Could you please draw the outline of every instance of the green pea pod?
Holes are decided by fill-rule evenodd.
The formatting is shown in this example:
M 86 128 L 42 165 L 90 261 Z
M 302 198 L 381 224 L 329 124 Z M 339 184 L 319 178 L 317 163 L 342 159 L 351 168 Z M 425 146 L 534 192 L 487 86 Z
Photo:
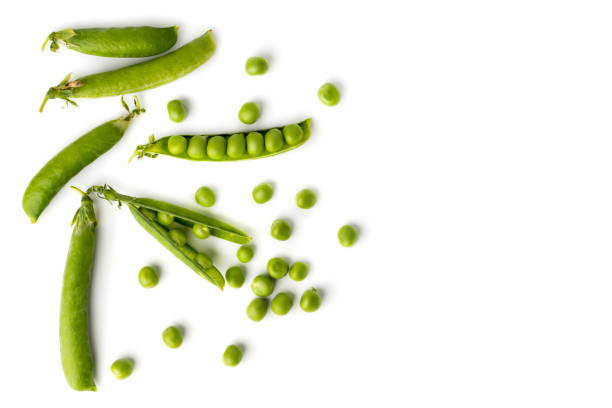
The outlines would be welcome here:
M 211 29 L 203 35 L 182 46 L 176 50 L 159 57 L 111 71 L 90 75 L 74 80 L 70 80 L 70 74 L 58 85 L 49 89 L 40 108 L 41 113 L 47 100 L 57 98 L 62 99 L 71 104 L 77 104 L 69 98 L 94 98 L 123 95 L 129 93 L 133 93 L 157 87 L 173 81 L 188 74 L 203 64 L 215 53 L 216 45 Z
M 172 136 L 168 136 L 155 140 L 153 135 L 151 136 L 148 144 L 138 146 L 130 159 L 130 162 L 135 156 L 139 159 L 145 156 L 154 158 L 161 154 L 194 161 L 231 161 L 255 159 L 269 157 L 289 151 L 299 147 L 309 140 L 311 133 L 311 117 L 297 124 L 302 129 L 302 137 L 300 141 L 291 145 L 283 135 L 281 138 L 279 144 L 273 148 L 267 143 L 265 135 L 272 130 L 278 130 L 282 136 L 282 130 L 286 127 L 271 128 L 250 132 L 244 139 L 244 134 L 240 134 L 196 135 L 180 135 L 187 140 L 187 146 L 190 146 L 192 138 L 197 137 L 203 141 L 199 150 L 203 153 L 206 149 L 206 143 L 214 137 L 222 137 L 225 141 L 225 152 L 222 157 L 211 158 L 207 153 L 194 154 L 188 147 L 182 153 L 174 154 L 169 151 L 168 142 Z M 237 155 L 229 151 L 232 149 L 232 142 L 230 138 L 238 136 L 236 135 L 242 135 L 241 144 L 243 146 Z M 253 140 L 252 144 L 248 137 L 255 133 L 259 134 L 258 140 Z
M 121 139 L 133 118 L 144 111 L 140 106 L 137 98 L 134 98 L 136 107 L 132 111 L 122 99 L 123 106 L 128 110 L 128 114 L 117 119 L 109 121 L 99 126 L 82 136 L 66 147 L 42 167 L 30 182 L 25 191 L 22 202 L 25 211 L 33 224 L 53 198 L 66 183 L 84 168 L 110 149 Z
M 66 29 L 51 33 L 47 38 L 42 48 L 43 52 L 48 41 L 51 41 L 50 50 L 56 52 L 63 44 L 66 48 L 86 54 L 105 57 L 144 57 L 153 56 L 164 52 L 171 48 L 177 41 L 177 26 L 161 28 L 159 27 L 141 26 L 139 27 L 104 28 Z
M 87 390 L 96 391 L 96 386 L 93 376 L 93 360 L 90 347 L 89 332 L 89 294 L 94 253 L 95 239 L 96 218 L 91 199 L 84 192 L 80 206 L 72 222 L 74 226 L 64 272 L 60 311 L 60 347 L 61 361 L 65 377 L 68 383 L 73 389 L 81 391 Z

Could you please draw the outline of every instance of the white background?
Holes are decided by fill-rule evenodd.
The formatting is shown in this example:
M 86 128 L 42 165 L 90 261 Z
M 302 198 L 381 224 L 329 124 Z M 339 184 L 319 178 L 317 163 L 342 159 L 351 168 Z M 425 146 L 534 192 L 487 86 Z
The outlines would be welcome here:
M 150 406 L 217 406 L 608 407 L 612 404 L 611 256 L 612 230 L 610 179 L 612 76 L 610 8 L 607 1 L 549 1 L 279 2 L 173 1 L 161 5 L 137 1 L 11 3 L 2 13 L 2 158 L 3 270 L 0 288 L 0 405 L 13 407 L 51 405 L 67 407 Z M 46 34 L 67 27 L 179 24 L 179 46 L 213 27 L 219 48 L 211 60 L 188 77 L 139 95 L 148 112 L 134 121 L 120 144 L 70 181 L 81 188 L 106 182 L 125 194 L 156 197 L 194 208 L 193 192 L 201 185 L 213 186 L 219 199 L 211 211 L 232 220 L 253 235 L 257 254 L 248 267 L 248 282 L 242 289 L 217 290 L 175 259 L 136 224 L 127 211 L 96 201 L 99 226 L 92 294 L 91 315 L 98 393 L 78 393 L 66 386 L 59 361 L 58 318 L 62 273 L 79 196 L 65 187 L 33 226 L 20 208 L 23 191 L 34 173 L 61 148 L 98 124 L 123 114 L 118 98 L 79 100 L 80 108 L 63 109 L 61 101 L 50 101 L 43 115 L 36 111 L 47 88 L 73 71 L 74 78 L 131 63 L 65 51 L 57 54 L 39 52 Z M 229 131 L 273 126 L 302 119 L 313 116 L 313 138 L 301 149 L 269 159 L 237 163 L 195 163 L 163 157 L 126 163 L 129 155 L 152 134 Z M 314 285 L 325 295 L 320 311 L 308 315 L 296 307 L 284 318 L 271 315 L 258 324 L 247 319 L 244 310 L 252 296 L 248 284 L 276 254 L 311 263 L 311 275 L 301 284 L 285 279 L 278 285 L 297 294 Z M 211 238 L 199 246 L 211 250 L 221 271 L 235 263 L 235 245 Z M 315 91 L 327 80 L 339 84 L 343 101 L 333 109 L 320 104 Z M 270 222 L 281 215 L 294 222 L 294 236 L 284 244 L 269 237 Z M 246 128 L 236 117 L 241 103 L 260 100 L 264 111 L 257 124 Z M 185 345 L 174 351 L 163 346 L 160 332 L 171 323 L 185 326 Z M 162 272 L 159 286 L 147 291 L 138 286 L 137 271 L 145 264 L 157 264 Z M 340 248 L 335 235 L 340 224 L 357 223 L 362 235 L 353 249 Z M 108 369 L 113 359 L 132 356 L 137 366 L 129 380 L 116 381 Z M 246 345 L 243 363 L 234 369 L 223 366 L 220 354 L 232 341 Z M 166 102 L 183 97 L 189 106 L 189 118 L 177 126 L 166 117 Z M 265 55 L 271 63 L 268 75 L 249 78 L 243 64 L 251 55 Z M 250 199 L 251 188 L 264 180 L 275 184 L 274 200 L 260 207 Z M 295 207 L 294 194 L 303 187 L 314 187 L 320 198 L 315 208 L 306 212 Z

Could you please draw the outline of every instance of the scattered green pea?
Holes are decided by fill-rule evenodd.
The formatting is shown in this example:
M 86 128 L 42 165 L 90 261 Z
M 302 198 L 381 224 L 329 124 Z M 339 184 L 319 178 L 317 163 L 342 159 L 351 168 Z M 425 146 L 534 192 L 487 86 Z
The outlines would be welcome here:
M 321 303 L 321 298 L 316 289 L 312 288 L 304 291 L 300 300 L 300 307 L 306 312 L 314 312 L 320 307 Z
M 268 296 L 272 293 L 274 289 L 275 283 L 274 279 L 267 275 L 257 275 L 253 280 L 251 286 L 253 293 L 257 296 L 264 297 Z
M 262 57 L 251 57 L 247 59 L 245 66 L 245 70 L 248 75 L 262 75 L 266 73 L 268 69 L 268 63 L 266 59 Z
M 208 268 L 212 266 L 213 265 L 212 258 L 206 253 L 198 253 L 195 258 L 195 261 L 199 264 L 204 268 Z
M 248 245 L 242 245 L 237 251 L 237 256 L 238 260 L 242 263 L 247 263 L 253 258 L 254 254 L 254 250 L 252 246 Z
M 209 139 L 207 146 L 207 154 L 211 159 L 216 160 L 220 160 L 224 158 L 226 150 L 226 140 L 223 136 L 217 135 Z
M 284 315 L 289 312 L 293 305 L 293 298 L 290 293 L 285 292 L 281 292 L 276 295 L 271 302 L 270 306 L 273 313 L 277 315 Z
M 279 257 L 275 257 L 270 259 L 267 264 L 267 271 L 270 276 L 275 279 L 280 279 L 286 275 L 288 271 L 288 266 L 287 262 L 283 259 Z
M 243 157 L 245 153 L 246 149 L 246 143 L 244 135 L 245 134 L 239 133 L 238 134 L 234 134 L 229 137 L 227 143 L 227 155 L 231 158 L 237 159 Z
M 170 326 L 164 330 L 162 334 L 162 338 L 164 342 L 168 347 L 173 348 L 177 348 L 181 346 L 183 340 L 183 336 L 180 329 L 174 326 Z
M 303 189 L 297 193 L 295 200 L 298 207 L 304 209 L 310 209 L 316 204 L 317 198 L 316 194 L 312 190 L 308 189 Z
M 320 87 L 318 91 L 318 96 L 321 102 L 329 106 L 333 106 L 337 104 L 340 99 L 340 94 L 336 86 L 330 83 L 326 83 Z
M 247 134 L 246 140 L 246 144 L 247 152 L 249 156 L 258 156 L 262 154 L 265 150 L 264 143 L 264 139 L 262 134 L 258 132 L 251 132 Z
M 257 322 L 263 319 L 267 313 L 268 307 L 268 299 L 259 297 L 252 300 L 247 307 L 246 312 L 247 316 L 253 321 Z
M 297 124 L 291 124 L 283 127 L 283 134 L 284 138 L 288 145 L 293 146 L 301 142 L 304 136 L 304 133 L 301 127 Z
M 139 272 L 138 277 L 140 283 L 142 287 L 147 288 L 152 288 L 156 286 L 159 282 L 159 278 L 158 274 L 154 268 L 150 266 L 146 266 L 141 268 Z
M 174 220 L 174 216 L 163 212 L 158 212 L 157 215 L 157 222 L 165 226 L 168 226 L 172 224 Z
M 232 344 L 227 347 L 223 354 L 223 359 L 222 357 L 223 363 L 227 366 L 234 366 L 238 365 L 241 361 L 243 356 L 242 350 L 237 346 Z
M 146 208 L 142 208 L 141 211 L 145 216 L 151 220 L 155 220 L 157 217 L 157 212 L 153 210 Z
M 190 138 L 187 150 L 187 154 L 190 158 L 198 160 L 202 159 L 206 157 L 206 142 L 207 140 L 205 136 L 195 135 Z
M 239 288 L 244 284 L 245 278 L 243 270 L 241 266 L 231 266 L 226 272 L 225 277 L 226 281 L 230 287 L 235 288 Z
M 280 151 L 284 144 L 283 136 L 281 130 L 274 128 L 269 130 L 265 134 L 265 146 L 266 150 L 270 153 L 274 153 Z
M 114 361 L 110 367 L 111 371 L 116 378 L 121 380 L 126 378 L 130 376 L 133 372 L 134 364 L 132 360 L 128 358 L 121 358 Z
M 255 102 L 248 102 L 243 104 L 239 112 L 238 116 L 240 121 L 245 124 L 252 124 L 256 122 L 260 115 L 261 111 L 259 105 Z
M 210 235 L 210 231 L 209 227 L 204 225 L 198 224 L 194 224 L 192 230 L 194 234 L 197 238 L 204 239 L 208 238 Z
M 172 240 L 179 246 L 184 246 L 187 242 L 187 237 L 185 233 L 182 229 L 172 229 L 169 231 L 169 235 Z
M 252 192 L 252 196 L 255 202 L 259 204 L 265 203 L 271 199 L 273 195 L 274 190 L 271 184 L 265 182 L 259 184 L 254 188 Z
M 180 155 L 184 153 L 187 147 L 187 141 L 185 137 L 180 135 L 173 135 L 168 140 L 168 151 L 173 155 Z
M 167 107 L 168 114 L 170 119 L 175 122 L 182 122 L 185 118 L 187 113 L 184 105 L 181 100 L 171 100 L 173 101 L 168 102 Z
M 195 197 L 196 202 L 202 206 L 206 207 L 210 207 L 214 205 L 216 201 L 216 197 L 214 191 L 210 188 L 205 186 L 201 186 L 196 192 Z
M 300 281 L 304 280 L 307 276 L 309 271 L 308 266 L 303 262 L 295 262 L 291 267 L 289 271 L 289 277 L 294 280 L 296 281 Z
M 292 233 L 292 229 L 290 225 L 286 221 L 278 219 L 272 223 L 271 228 L 271 236 L 278 240 L 285 241 L 289 239 Z
M 338 234 L 338 239 L 341 245 L 345 247 L 351 247 L 355 243 L 358 238 L 358 234 L 356 230 L 353 226 L 349 225 L 344 225 L 339 229 Z

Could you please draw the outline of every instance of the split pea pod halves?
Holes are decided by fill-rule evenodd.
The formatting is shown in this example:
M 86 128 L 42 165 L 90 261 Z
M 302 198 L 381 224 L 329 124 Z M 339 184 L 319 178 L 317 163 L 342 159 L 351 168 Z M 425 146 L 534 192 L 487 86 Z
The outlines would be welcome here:
M 177 26 L 161 28 L 161 27 L 140 26 L 139 27 L 100 28 L 66 29 L 50 33 L 42 47 L 43 52 L 48 41 L 51 41 L 50 50 L 56 52 L 62 45 L 69 49 L 86 54 L 107 57 L 144 57 L 153 56 L 164 52 L 171 48 L 177 41 Z
M 60 311 L 60 350 L 62 367 L 68 384 L 74 389 L 80 391 L 97 391 L 93 376 L 93 361 L 90 347 L 89 330 L 89 294 L 92 268 L 94 255 L 96 219 L 91 198 L 83 193 L 81 205 L 72 222 L 74 226 L 64 272 Z

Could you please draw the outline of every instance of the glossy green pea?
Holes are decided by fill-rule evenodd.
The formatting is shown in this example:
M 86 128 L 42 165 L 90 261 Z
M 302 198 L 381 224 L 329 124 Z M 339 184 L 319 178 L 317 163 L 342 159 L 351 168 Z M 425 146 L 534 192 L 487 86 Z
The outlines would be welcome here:
M 226 147 L 226 139 L 221 136 L 214 136 L 209 139 L 207 146 L 207 153 L 208 157 L 214 160 L 220 160 L 225 157 Z
M 180 250 L 190 259 L 194 261 L 198 253 L 197 252 L 197 251 L 187 244 L 182 246 L 181 245 Z
M 262 57 L 251 57 L 246 60 L 245 66 L 245 70 L 248 75 L 262 75 L 266 73 L 268 69 L 268 63 L 266 59 Z
M 274 191 L 272 185 L 269 183 L 264 182 L 259 184 L 254 188 L 252 192 L 252 196 L 255 202 L 259 204 L 265 203 L 271 199 L 273 195 Z
M 228 138 L 227 143 L 227 153 L 228 157 L 235 159 L 241 158 L 245 155 L 246 147 L 246 143 L 244 135 L 245 134 L 239 133 L 238 134 L 234 134 Z
M 255 123 L 260 116 L 261 112 L 260 108 L 258 104 L 254 102 L 248 102 L 243 104 L 238 113 L 238 117 L 241 122 L 245 124 L 251 124 Z
M 312 287 L 311 289 L 304 291 L 300 300 L 300 307 L 306 312 L 314 312 L 320 307 L 321 303 L 321 298 L 316 289 Z
M 230 287 L 235 288 L 239 288 L 244 284 L 245 278 L 243 270 L 241 266 L 231 266 L 226 272 L 225 277 L 226 281 Z
M 183 339 L 183 335 L 180 329 L 174 326 L 170 326 L 164 330 L 162 334 L 162 338 L 165 344 L 170 348 L 177 348 L 181 346 Z
M 169 234 L 170 238 L 179 246 L 184 246 L 187 242 L 187 237 L 185 233 L 182 229 L 170 229 Z
M 168 150 L 171 154 L 176 155 L 181 155 L 186 151 L 187 147 L 187 141 L 185 137 L 180 135 L 174 135 L 169 138 L 168 143 Z
M 320 87 L 318 91 L 318 96 L 321 102 L 329 106 L 333 106 L 337 104 L 340 99 L 340 94 L 336 86 L 330 83 L 326 83 Z
M 265 135 L 265 146 L 266 150 L 270 153 L 274 153 L 279 151 L 283 148 L 284 142 L 282 132 L 278 129 L 274 128 L 267 131 Z
M 206 253 L 198 253 L 195 258 L 195 261 L 202 266 L 202 267 L 207 268 L 211 267 L 213 264 L 212 258 Z
M 196 135 L 191 137 L 190 136 L 187 151 L 187 155 L 194 160 L 198 160 L 202 159 L 206 157 L 206 145 L 207 137 Z
M 194 234 L 197 238 L 204 239 L 208 238 L 210 235 L 210 229 L 206 226 L 199 224 L 194 224 L 193 229 L 192 229 Z
M 271 302 L 270 306 L 273 313 L 277 315 L 285 315 L 289 312 L 293 305 L 293 298 L 290 293 L 286 292 L 281 292 L 275 296 Z
M 270 259 L 267 264 L 267 271 L 270 276 L 275 279 L 280 279 L 285 276 L 288 272 L 288 266 L 287 262 L 283 259 L 279 257 L 275 257 Z
M 156 286 L 159 282 L 159 278 L 158 274 L 154 268 L 150 266 L 146 266 L 141 268 L 139 272 L 138 277 L 140 283 L 143 288 L 152 288 Z
M 283 127 L 283 134 L 284 138 L 288 145 L 293 146 L 298 144 L 302 141 L 304 137 L 304 133 L 302 129 L 299 125 L 295 124 L 291 124 Z
M 172 224 L 174 222 L 174 218 L 172 215 L 162 212 L 158 212 L 157 215 L 157 222 L 164 226 L 168 226 Z
M 278 240 L 285 241 L 289 239 L 292 233 L 292 229 L 290 225 L 285 221 L 281 219 L 277 219 L 272 223 L 270 232 L 272 237 Z
M 181 122 L 186 118 L 187 114 L 186 108 L 181 100 L 176 99 L 171 101 L 167 103 L 167 109 L 170 120 L 177 123 Z
M 116 378 L 121 380 L 126 378 L 130 376 L 133 372 L 134 364 L 132 360 L 128 358 L 120 358 L 122 359 L 115 360 L 110 367 L 111 371 Z
M 297 193 L 295 200 L 296 200 L 296 204 L 299 208 L 306 209 L 310 209 L 316 204 L 317 198 L 316 194 L 312 190 L 308 189 L 303 189 Z
M 145 208 L 144 209 L 143 207 L 142 212 L 145 216 L 151 220 L 156 220 L 157 216 L 157 212 L 153 210 Z
M 205 186 L 201 186 L 196 192 L 195 197 L 196 202 L 202 206 L 206 207 L 210 207 L 214 205 L 216 201 L 216 197 L 214 191 L 210 188 Z
M 339 230 L 337 235 L 339 241 L 342 246 L 346 247 L 350 247 L 356 242 L 358 238 L 358 234 L 356 230 L 353 226 L 349 225 L 343 225 Z
M 268 299 L 266 298 L 259 297 L 252 300 L 247 307 L 246 312 L 247 316 L 253 321 L 258 322 L 264 318 L 267 313 L 268 307 Z
M 252 246 L 248 245 L 242 245 L 237 251 L 237 256 L 238 260 L 242 263 L 247 263 L 253 258 L 254 254 L 254 250 Z
M 300 281 L 304 280 L 307 276 L 309 271 L 307 265 L 303 262 L 295 262 L 291 267 L 289 271 L 289 277 L 294 280 L 296 281 Z
M 268 296 L 272 293 L 274 289 L 275 283 L 274 279 L 267 275 L 257 275 L 253 280 L 251 286 L 253 293 L 257 296 L 264 297 Z
M 242 350 L 238 346 L 234 345 L 229 345 L 224 352 L 222 357 L 223 363 L 227 366 L 234 366 L 238 365 L 241 361 L 243 356 Z
M 262 154 L 265 150 L 264 143 L 264 139 L 262 134 L 258 132 L 251 132 L 247 134 L 246 140 L 246 144 L 247 152 L 249 156 L 257 156 Z

